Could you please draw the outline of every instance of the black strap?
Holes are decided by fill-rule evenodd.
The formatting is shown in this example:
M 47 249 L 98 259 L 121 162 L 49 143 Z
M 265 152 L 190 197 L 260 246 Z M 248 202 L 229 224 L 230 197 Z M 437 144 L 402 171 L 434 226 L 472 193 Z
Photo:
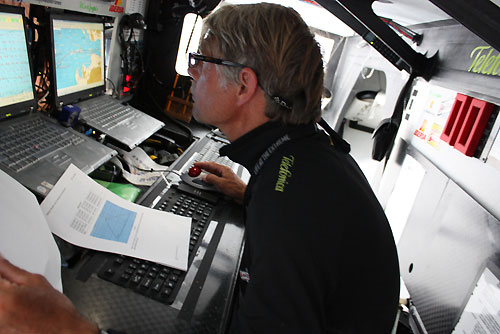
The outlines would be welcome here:
M 411 73 L 409 79 L 401 90 L 399 95 L 391 118 L 389 118 L 382 120 L 373 133 L 372 159 L 379 161 L 385 158 L 388 158 L 392 149 L 402 118 L 405 105 L 405 98 L 413 82 L 417 75 L 415 73 Z
M 330 137 L 335 147 L 345 152 L 345 153 L 349 153 L 351 148 L 350 149 L 350 144 L 343 139 L 337 132 L 336 133 L 322 117 L 318 123 L 327 133 Z
M 393 114 L 391 117 L 392 122 L 399 126 L 401 122 L 404 108 L 406 103 L 405 98 L 414 80 L 417 76 L 415 72 L 412 72 L 408 80 L 400 92 L 394 110 Z

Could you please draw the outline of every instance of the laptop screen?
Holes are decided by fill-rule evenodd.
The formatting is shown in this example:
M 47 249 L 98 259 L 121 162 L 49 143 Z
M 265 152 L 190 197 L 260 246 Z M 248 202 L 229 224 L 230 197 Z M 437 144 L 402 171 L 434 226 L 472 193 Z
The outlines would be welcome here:
M 102 23 L 81 21 L 71 19 L 57 18 L 52 18 L 53 53 L 56 90 L 57 97 L 69 96 L 74 93 L 76 98 L 82 97 L 78 93 L 91 91 L 95 88 L 104 86 L 104 26 Z
M 31 104 L 34 100 L 34 95 L 30 65 L 24 27 L 23 18 L 22 14 L 9 13 L 0 11 L 0 114 L 0 119 L 10 116 L 16 111 L 7 107 L 22 104 L 23 101 Z

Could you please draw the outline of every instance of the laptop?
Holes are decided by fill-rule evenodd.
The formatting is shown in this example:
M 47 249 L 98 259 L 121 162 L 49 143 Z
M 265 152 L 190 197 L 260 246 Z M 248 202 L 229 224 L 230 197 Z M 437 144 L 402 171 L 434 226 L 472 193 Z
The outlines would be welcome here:
M 88 174 L 118 153 L 117 152 L 69 128 L 64 127 L 56 121 L 35 110 L 36 102 L 31 65 L 24 22 L 24 8 L 4 6 L 0 6 L 0 45 L 6 48 L 7 53 L 2 50 L 0 61 L 0 168 L 36 194 L 44 197 L 64 172 L 69 164 L 72 163 Z
M 90 127 L 108 136 L 120 144 L 132 149 L 163 127 L 164 123 L 130 106 L 125 106 L 116 99 L 105 94 L 105 76 L 104 23 L 96 18 L 79 16 L 59 15 L 53 14 L 50 20 L 50 25 L 52 44 L 53 81 L 56 106 L 60 107 L 68 104 L 75 105 L 81 109 L 79 119 Z

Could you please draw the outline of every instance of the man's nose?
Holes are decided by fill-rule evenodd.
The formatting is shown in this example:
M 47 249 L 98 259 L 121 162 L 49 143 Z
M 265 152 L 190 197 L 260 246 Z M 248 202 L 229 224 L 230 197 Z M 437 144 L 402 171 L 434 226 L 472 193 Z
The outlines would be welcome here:
M 194 67 L 189 67 L 188 69 L 188 73 L 191 78 L 195 80 L 197 80 L 198 76 L 198 72 L 197 68 L 196 70 L 197 66 L 192 66 Z

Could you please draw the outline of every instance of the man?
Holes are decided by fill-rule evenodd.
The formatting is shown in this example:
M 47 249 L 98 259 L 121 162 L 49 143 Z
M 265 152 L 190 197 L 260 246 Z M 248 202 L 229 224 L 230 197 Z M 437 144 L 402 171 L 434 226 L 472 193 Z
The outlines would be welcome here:
M 393 325 L 398 302 L 399 286 L 398 262 L 392 234 L 384 214 L 357 165 L 347 153 L 348 145 L 333 132 L 330 138 L 317 128 L 316 122 L 320 117 L 321 95 L 323 91 L 323 65 L 319 48 L 307 26 L 293 10 L 269 4 L 225 7 L 206 20 L 200 50 L 202 56 L 192 55 L 190 73 L 193 79 L 192 93 L 195 103 L 193 114 L 198 120 L 218 126 L 233 143 L 221 149 L 221 153 L 246 167 L 253 174 L 244 195 L 236 178 L 229 169 L 208 162 L 197 165 L 213 173 L 205 179 L 222 189 L 231 189 L 231 195 L 243 202 L 246 214 L 246 243 L 241 272 L 241 295 L 232 323 L 233 333 L 389 333 Z
M 232 143 L 220 151 L 243 165 L 253 174 L 247 187 L 228 168 L 212 163 L 196 163 L 202 168 L 212 173 L 204 180 L 215 185 L 244 205 L 246 224 L 246 242 L 240 274 L 239 297 L 231 323 L 231 333 L 357 333 L 388 334 L 394 323 L 399 297 L 399 269 L 393 237 L 383 211 L 358 167 L 348 153 L 348 145 L 331 130 L 329 137 L 315 124 L 320 118 L 320 106 L 323 87 L 323 66 L 319 47 L 306 25 L 295 11 L 276 4 L 224 6 L 206 20 L 199 54 L 191 54 L 189 72 L 193 79 L 192 92 L 195 103 L 193 114 L 197 120 L 214 125 L 223 131 Z M 43 315 L 53 321 L 63 317 L 57 333 L 97 333 L 97 328 L 82 318 L 63 296 L 44 286 L 44 282 L 5 263 L 0 263 L 0 327 L 11 319 L 8 314 L 21 314 L 27 308 L 25 322 L 31 322 L 37 311 L 21 304 L 20 295 L 39 305 L 45 297 L 54 303 L 53 311 L 45 311 Z M 47 322 L 39 319 L 40 326 Z

